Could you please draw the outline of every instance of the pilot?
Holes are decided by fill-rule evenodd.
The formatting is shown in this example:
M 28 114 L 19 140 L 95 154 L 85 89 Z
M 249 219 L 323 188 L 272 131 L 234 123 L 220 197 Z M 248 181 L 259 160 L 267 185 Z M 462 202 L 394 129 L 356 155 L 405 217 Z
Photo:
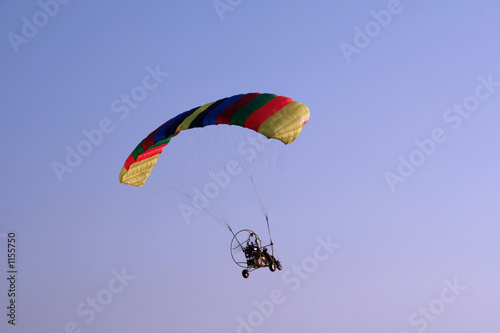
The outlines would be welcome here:
M 248 263 L 250 265 L 256 264 L 260 265 L 260 261 L 261 253 L 257 237 L 254 233 L 251 233 L 247 242 L 247 247 L 245 252 L 247 253 L 247 257 L 249 258 Z

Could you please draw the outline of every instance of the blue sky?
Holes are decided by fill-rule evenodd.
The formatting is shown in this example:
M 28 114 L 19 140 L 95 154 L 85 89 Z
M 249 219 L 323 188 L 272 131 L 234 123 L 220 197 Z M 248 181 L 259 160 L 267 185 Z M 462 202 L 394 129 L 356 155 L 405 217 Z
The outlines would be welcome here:
M 500 91 L 500 3 L 496 1 L 256 1 L 240 0 L 117 2 L 43 0 L 1 2 L 0 124 L 2 145 L 0 231 L 0 269 L 7 274 L 7 243 L 10 231 L 16 233 L 16 297 L 8 297 L 8 279 L 0 280 L 1 332 L 342 332 L 499 332 L 500 228 L 498 159 Z M 309 106 L 312 117 L 296 142 L 270 211 L 273 239 L 283 265 L 283 271 L 257 270 L 245 280 L 229 254 L 230 233 L 203 215 L 186 224 L 176 203 L 150 191 L 120 184 L 117 177 L 125 160 L 137 143 L 156 127 L 182 111 L 225 97 L 245 92 L 268 92 L 288 96 Z M 233 225 L 266 234 L 266 227 L 255 203 L 246 202 L 235 191 L 225 207 Z M 8 323 L 7 308 L 13 298 L 16 305 L 15 327 Z

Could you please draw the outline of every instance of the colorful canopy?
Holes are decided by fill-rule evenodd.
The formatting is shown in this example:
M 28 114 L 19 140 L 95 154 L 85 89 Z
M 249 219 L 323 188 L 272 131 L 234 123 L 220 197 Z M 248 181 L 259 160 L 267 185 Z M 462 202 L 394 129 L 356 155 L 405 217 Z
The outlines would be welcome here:
M 223 124 L 245 127 L 262 134 L 268 138 L 273 138 L 281 141 L 286 144 L 293 142 L 298 136 L 309 119 L 310 113 L 308 107 L 287 97 L 266 93 L 250 93 L 236 95 L 197 107 L 182 113 L 164 123 L 140 142 L 127 159 L 118 177 L 121 183 L 137 186 L 143 186 L 163 149 L 170 141 L 172 137 L 176 136 L 180 131 L 198 127 Z

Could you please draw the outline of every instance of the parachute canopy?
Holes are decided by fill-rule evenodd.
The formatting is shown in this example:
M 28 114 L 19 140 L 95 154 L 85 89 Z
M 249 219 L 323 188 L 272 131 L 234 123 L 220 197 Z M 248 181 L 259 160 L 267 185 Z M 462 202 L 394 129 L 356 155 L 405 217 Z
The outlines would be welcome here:
M 169 120 L 155 130 L 139 143 L 127 159 L 118 177 L 121 183 L 137 186 L 143 186 L 163 149 L 180 131 L 189 129 L 221 124 L 241 126 L 255 131 L 267 137 L 279 140 L 286 144 L 293 142 L 298 136 L 309 119 L 310 113 L 308 107 L 287 97 L 266 93 L 247 93 L 221 99 L 184 112 Z

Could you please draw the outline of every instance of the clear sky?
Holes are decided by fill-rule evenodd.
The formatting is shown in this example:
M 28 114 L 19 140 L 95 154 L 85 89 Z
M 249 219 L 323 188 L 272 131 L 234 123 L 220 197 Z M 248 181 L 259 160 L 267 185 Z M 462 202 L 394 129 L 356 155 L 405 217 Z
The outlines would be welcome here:
M 271 1 L 228 0 L 128 1 L 0 1 L 0 137 L 2 142 L 0 232 L 0 332 L 71 332 L 371 332 L 376 333 L 451 332 L 500 333 L 500 204 L 500 159 L 498 153 L 500 114 L 500 2 L 483 0 Z M 137 143 L 160 124 L 183 111 L 227 96 L 250 92 L 267 92 L 288 96 L 309 106 L 312 117 L 296 142 L 270 211 L 273 240 L 283 265 L 283 271 L 257 270 L 244 280 L 229 253 L 230 233 L 215 222 L 200 215 L 187 225 L 175 203 L 149 190 L 120 184 L 117 177 L 124 162 Z M 252 228 L 266 239 L 266 225 L 255 204 L 233 196 L 225 208 L 236 228 Z M 16 239 L 14 274 L 7 271 L 8 240 Z

